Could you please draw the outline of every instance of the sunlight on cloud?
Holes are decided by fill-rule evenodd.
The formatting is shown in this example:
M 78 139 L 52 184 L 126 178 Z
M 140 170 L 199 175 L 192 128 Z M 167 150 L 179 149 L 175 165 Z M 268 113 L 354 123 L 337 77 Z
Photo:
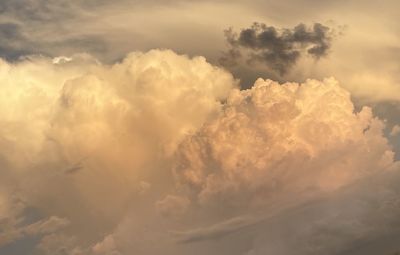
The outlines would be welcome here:
M 369 107 L 356 111 L 348 93 L 333 77 L 322 81 L 308 80 L 304 84 L 292 83 L 280 84 L 271 80 L 258 79 L 252 88 L 239 91 L 238 83 L 228 71 L 210 64 L 202 57 L 189 58 L 167 50 L 153 50 L 145 53 L 133 52 L 114 65 L 106 65 L 85 54 L 53 59 L 35 56 L 13 63 L 2 61 L 0 65 L 0 185 L 0 244 L 12 243 L 31 235 L 38 238 L 37 249 L 42 254 L 115 254 L 217 254 L 262 254 L 266 251 L 284 255 L 291 249 L 303 254 L 333 253 L 347 248 L 349 243 L 331 239 L 336 236 L 323 231 L 338 231 L 334 225 L 341 226 L 349 241 L 359 237 L 376 238 L 385 230 L 365 230 L 365 223 L 358 224 L 354 219 L 373 220 L 378 225 L 397 224 L 393 213 L 377 221 L 380 211 L 369 206 L 381 202 L 397 211 L 398 205 L 394 198 L 399 192 L 390 182 L 398 179 L 398 162 L 393 161 L 394 153 L 383 133 L 386 124 L 374 116 Z M 290 223 L 308 231 L 304 236 L 299 232 L 285 236 Z M 332 204 L 342 208 L 343 212 L 332 214 Z M 366 185 L 365 181 L 376 177 L 376 181 Z M 287 243 L 287 249 L 279 245 L 279 241 Z M 324 239 L 320 242 L 314 238 L 319 235 Z M 373 194 L 378 189 L 379 197 Z
M 201 203 L 210 199 L 217 199 L 218 203 L 225 201 L 237 203 L 257 203 L 286 192 L 295 193 L 310 189 L 323 190 L 335 189 L 360 177 L 386 168 L 393 163 L 393 153 L 383 134 L 384 123 L 372 116 L 371 109 L 366 107 L 356 114 L 349 93 L 340 87 L 334 79 L 327 79 L 322 82 L 310 80 L 303 84 L 289 83 L 281 85 L 272 81 L 259 79 L 251 89 L 243 91 L 233 90 L 228 98 L 223 110 L 219 117 L 205 124 L 196 135 L 188 138 L 180 145 L 176 170 L 178 178 L 198 192 L 198 199 Z M 230 196 L 236 199 L 228 199 L 224 196 Z

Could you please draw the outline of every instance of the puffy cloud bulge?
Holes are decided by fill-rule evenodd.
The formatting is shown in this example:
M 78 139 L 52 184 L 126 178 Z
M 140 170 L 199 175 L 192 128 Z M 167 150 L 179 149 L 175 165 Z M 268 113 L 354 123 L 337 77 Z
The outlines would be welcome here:
M 370 108 L 365 107 L 359 112 L 355 112 L 349 93 L 340 87 L 334 79 L 327 79 L 322 82 L 310 80 L 303 84 L 292 83 L 280 84 L 270 80 L 259 79 L 251 89 L 242 91 L 236 89 L 232 90 L 219 117 L 207 123 L 195 135 L 188 138 L 182 143 L 178 152 L 179 158 L 176 170 L 177 176 L 190 186 L 197 190 L 200 202 L 216 196 L 240 193 L 233 197 L 243 197 L 243 190 L 251 192 L 244 197 L 244 201 L 251 202 L 255 199 L 266 199 L 271 195 L 275 196 L 285 191 L 296 192 L 310 189 L 326 190 L 335 189 L 361 176 L 386 168 L 393 163 L 393 153 L 388 145 L 386 138 L 382 136 L 383 122 L 373 117 Z M 236 204 L 237 198 L 230 201 Z
M 105 65 L 86 55 L 56 58 L 30 57 L 13 64 L 4 61 L 0 62 L 0 230 L 0 247 L 32 235 L 40 237 L 35 249 L 38 254 L 130 254 L 135 251 L 144 254 L 158 254 L 162 251 L 167 254 L 195 254 L 190 243 L 182 244 L 178 240 L 199 240 L 196 236 L 200 228 L 204 240 L 219 238 L 250 225 L 263 225 L 265 215 L 273 212 L 285 221 L 286 215 L 279 212 L 287 207 L 280 204 L 301 204 L 311 197 L 327 194 L 340 199 L 341 190 L 358 180 L 396 170 L 399 164 L 393 161 L 394 153 L 383 133 L 384 122 L 375 117 L 367 106 L 360 111 L 354 109 L 349 93 L 332 78 L 321 81 L 309 80 L 303 84 L 291 83 L 279 84 L 273 81 L 260 79 L 249 90 L 238 90 L 238 83 L 229 72 L 210 64 L 202 57 L 189 58 L 170 51 L 153 50 L 146 53 L 136 52 L 130 54 L 121 61 L 112 65 Z M 216 254 L 257 254 L 260 238 L 258 234 L 249 245 L 248 236 L 232 245 L 224 239 L 218 247 L 205 241 L 196 252 Z M 327 239 L 317 245 L 326 245 L 325 253 L 330 254 L 331 242 Z M 389 187 L 390 194 L 398 192 Z M 364 189 L 368 196 L 372 191 Z M 294 215 L 289 218 L 296 222 Z
M 231 74 L 210 65 L 201 57 L 189 59 L 169 51 L 153 51 L 146 53 L 134 53 L 128 56 L 120 63 L 110 66 L 104 66 L 87 56 L 76 56 L 72 58 L 49 59 L 34 57 L 16 64 L 1 62 L 1 150 L 1 183 L 11 193 L 17 192 L 27 204 L 47 213 L 61 215 L 80 221 L 85 220 L 95 223 L 99 220 L 118 220 L 131 193 L 138 192 L 147 183 L 142 183 L 142 179 L 152 175 L 153 165 L 167 163 L 163 160 L 183 137 L 197 128 L 221 107 L 220 101 L 236 83 Z M 167 172 L 167 167 L 158 170 Z M 93 210 L 97 212 L 95 216 L 91 215 Z

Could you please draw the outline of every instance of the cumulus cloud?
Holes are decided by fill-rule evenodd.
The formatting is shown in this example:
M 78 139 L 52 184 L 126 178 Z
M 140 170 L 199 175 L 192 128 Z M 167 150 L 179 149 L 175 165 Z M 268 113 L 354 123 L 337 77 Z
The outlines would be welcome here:
M 0 181 L 6 190 L 6 198 L 16 190 L 26 202 L 26 206 L 34 208 L 44 215 L 61 215 L 71 222 L 71 228 L 88 242 L 93 239 L 94 231 L 101 232 L 113 227 L 125 213 L 126 203 L 150 192 L 149 188 L 155 181 L 157 186 L 170 184 L 161 182 L 169 180 L 168 159 L 184 136 L 194 131 L 204 122 L 218 112 L 228 93 L 237 84 L 230 73 L 207 63 L 203 57 L 190 58 L 168 51 L 153 50 L 147 53 L 132 53 L 122 61 L 112 66 L 103 65 L 87 55 L 79 55 L 55 60 L 35 56 L 13 64 L 4 61 L 0 62 L 1 97 L 0 154 L 1 164 Z M 55 218 L 49 218 L 50 222 L 40 222 L 28 229 L 50 227 Z M 154 188 L 154 192 L 159 192 L 158 188 Z M 98 226 L 93 229 L 88 226 Z
M 247 55 L 248 61 L 253 62 L 255 61 L 260 62 L 283 75 L 291 68 L 304 53 L 318 59 L 319 58 L 325 56 L 330 48 L 333 35 L 332 29 L 319 23 L 315 23 L 312 27 L 308 27 L 304 24 L 300 24 L 291 29 L 278 29 L 272 26 L 268 26 L 262 23 L 255 23 L 249 28 L 242 29 L 239 34 L 235 33 L 232 28 L 225 31 L 227 41 L 231 48 L 221 59 L 222 63 L 228 63 L 234 61 L 243 55 L 242 51 Z
M 389 184 L 398 180 L 399 165 L 393 159 L 394 153 L 384 134 L 384 122 L 374 117 L 370 108 L 366 107 L 359 111 L 355 110 L 349 94 L 333 78 L 322 81 L 310 80 L 303 84 L 291 83 L 282 84 L 269 80 L 260 80 L 249 90 L 232 90 L 219 114 L 203 124 L 198 131 L 186 137 L 175 152 L 174 171 L 177 183 L 173 195 L 167 195 L 156 204 L 169 212 L 179 210 L 179 217 L 162 219 L 154 215 L 150 217 L 152 224 L 146 224 L 128 216 L 115 231 L 115 236 L 134 236 L 135 244 L 129 243 L 130 238 L 121 243 L 123 254 L 131 251 L 156 253 L 162 251 L 167 254 L 264 254 L 268 252 L 276 254 L 344 254 L 349 250 L 356 253 L 358 244 L 372 240 L 379 245 L 386 230 L 395 235 L 396 227 L 397 204 L 393 200 L 398 191 Z M 380 220 L 382 208 L 374 208 L 376 201 L 393 205 L 387 218 Z M 375 227 L 368 228 L 369 221 L 376 222 Z M 140 229 L 141 236 L 135 233 Z M 374 194 L 379 189 L 379 195 Z
M 385 123 L 374 116 L 370 108 L 355 110 L 349 93 L 333 79 L 282 84 L 260 78 L 250 90 L 239 90 L 237 82 L 229 72 L 210 64 L 202 57 L 189 58 L 170 51 L 153 50 L 146 53 L 135 52 L 113 65 L 103 64 L 86 54 L 52 59 L 44 57 L 29 57 L 12 64 L 2 60 L 0 67 L 0 201 L 1 254 L 3 246 L 30 236 L 36 238 L 35 251 L 45 254 L 85 255 L 90 254 L 262 254 L 267 249 L 274 249 L 275 254 L 287 254 L 288 248 L 306 255 L 312 249 L 330 254 L 352 247 L 352 242 L 383 238 L 384 229 L 377 226 L 395 226 L 397 188 L 392 185 L 398 178 L 398 165 L 393 158 L 394 153 L 383 133 Z M 377 201 L 383 201 L 389 206 L 387 218 L 378 219 L 382 209 L 376 209 Z M 371 218 L 377 230 L 365 228 Z M 307 234 L 289 230 L 296 225 Z M 344 229 L 341 233 L 335 226 Z
M 281 85 L 273 81 L 259 79 L 252 89 L 242 91 L 233 90 L 228 98 L 223 110 L 219 117 L 204 125 L 199 132 L 185 140 L 180 146 L 175 172 L 178 178 L 195 192 L 196 200 L 203 204 L 213 199 L 218 205 L 222 201 L 241 206 L 272 199 L 287 192 L 296 193 L 311 190 L 333 190 L 353 180 L 386 168 L 393 163 L 393 153 L 383 133 L 384 123 L 374 118 L 370 108 L 364 108 L 356 114 L 349 93 L 337 85 L 336 80 L 328 79 L 323 82 L 310 80 L 303 84 L 289 83 Z
M 88 157 L 98 144 L 109 140 L 134 138 L 135 143 L 140 143 L 141 135 L 151 137 L 159 147 L 168 147 L 199 125 L 221 106 L 218 100 L 223 100 L 230 89 L 235 86 L 235 82 L 230 74 L 220 69 L 211 66 L 201 57 L 190 60 L 170 52 L 152 51 L 146 54 L 133 53 L 122 62 L 113 66 L 104 66 L 84 55 L 75 56 L 75 60 L 68 61 L 64 63 L 54 62 L 48 59 L 38 58 L 29 59 L 14 65 L 2 61 L 1 70 L 2 91 L 1 112 L 3 117 L 2 136 L 4 143 L 8 142 L 27 151 L 22 155 L 15 155 L 10 147 L 2 147 L 3 156 L 11 162 L 13 156 L 19 157 L 20 164 L 39 155 L 45 144 L 55 150 L 61 149 L 71 164 L 66 169 L 76 168 L 90 161 Z M 18 128 L 12 131 L 12 127 L 18 123 Z M 106 136 L 115 133 L 116 137 Z M 68 145 L 73 146 L 69 152 Z M 191 113 L 196 111 L 196 117 Z

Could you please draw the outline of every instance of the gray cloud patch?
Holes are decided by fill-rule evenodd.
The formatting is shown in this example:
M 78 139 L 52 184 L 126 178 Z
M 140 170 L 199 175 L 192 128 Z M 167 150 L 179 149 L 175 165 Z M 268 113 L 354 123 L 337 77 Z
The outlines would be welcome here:
M 227 41 L 231 48 L 227 51 L 221 59 L 222 64 L 235 64 L 237 58 L 242 56 L 241 52 L 247 51 L 248 62 L 260 62 L 283 75 L 295 64 L 302 54 L 307 54 L 317 59 L 326 55 L 330 49 L 333 33 L 332 29 L 319 23 L 315 23 L 312 27 L 308 27 L 304 24 L 300 24 L 291 29 L 280 29 L 260 23 L 255 23 L 249 28 L 242 29 L 239 34 L 234 32 L 232 28 L 226 30 L 225 34 Z
M 59 1 L 37 0 L 5 0 L 0 2 L 0 12 L 1 14 L 10 16 L 24 20 L 35 21 L 49 21 L 57 19 L 65 18 L 67 16 L 72 16 L 72 11 L 73 1 L 70 2 L 66 1 Z
M 26 47 L 25 43 L 26 40 L 22 33 L 19 25 L 15 23 L 8 22 L 6 23 L 0 23 L 0 57 L 8 59 L 15 59 L 22 55 L 30 54 L 30 50 Z
M 89 9 L 94 8 L 94 0 L 86 1 L 78 0 L 70 1 L 62 0 L 58 1 L 40 0 L 5 0 L 0 2 L 0 57 L 11 61 L 16 60 L 23 56 L 35 54 L 40 54 L 50 56 L 57 56 L 65 54 L 70 55 L 78 52 L 87 52 L 92 54 L 103 53 L 107 50 L 103 33 L 89 32 L 85 31 L 81 33 L 77 30 L 73 31 L 69 30 L 68 25 L 72 21 L 76 22 L 80 19 L 84 19 L 89 12 Z M 106 2 L 102 0 L 96 2 L 100 5 Z
M 30 39 L 23 31 L 23 26 L 17 23 L 0 23 L 0 57 L 10 61 L 18 60 L 21 57 L 29 55 L 44 55 L 48 56 L 69 55 L 76 53 L 76 49 L 78 49 L 82 52 L 87 52 L 91 54 L 101 54 L 107 51 L 108 48 L 103 38 L 99 35 L 94 34 L 80 35 L 72 37 L 68 37 L 63 39 L 51 40 L 50 38 L 46 38 L 34 40 Z

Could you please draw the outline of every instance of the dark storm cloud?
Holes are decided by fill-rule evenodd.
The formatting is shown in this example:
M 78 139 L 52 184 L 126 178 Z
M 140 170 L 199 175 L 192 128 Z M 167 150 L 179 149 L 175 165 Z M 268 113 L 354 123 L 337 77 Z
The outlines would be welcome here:
M 282 76 L 295 64 L 302 54 L 307 54 L 317 59 L 328 54 L 331 44 L 333 34 L 332 29 L 319 23 L 315 23 L 312 27 L 308 27 L 304 24 L 300 24 L 292 29 L 280 29 L 260 23 L 254 23 L 250 28 L 242 29 L 239 34 L 235 33 L 232 28 L 225 31 L 227 41 L 231 47 L 221 60 L 223 64 L 235 63 L 235 59 L 239 58 L 243 54 L 239 53 L 244 50 L 248 52 L 248 61 L 253 62 L 255 61 L 264 63 L 270 68 L 279 72 Z

